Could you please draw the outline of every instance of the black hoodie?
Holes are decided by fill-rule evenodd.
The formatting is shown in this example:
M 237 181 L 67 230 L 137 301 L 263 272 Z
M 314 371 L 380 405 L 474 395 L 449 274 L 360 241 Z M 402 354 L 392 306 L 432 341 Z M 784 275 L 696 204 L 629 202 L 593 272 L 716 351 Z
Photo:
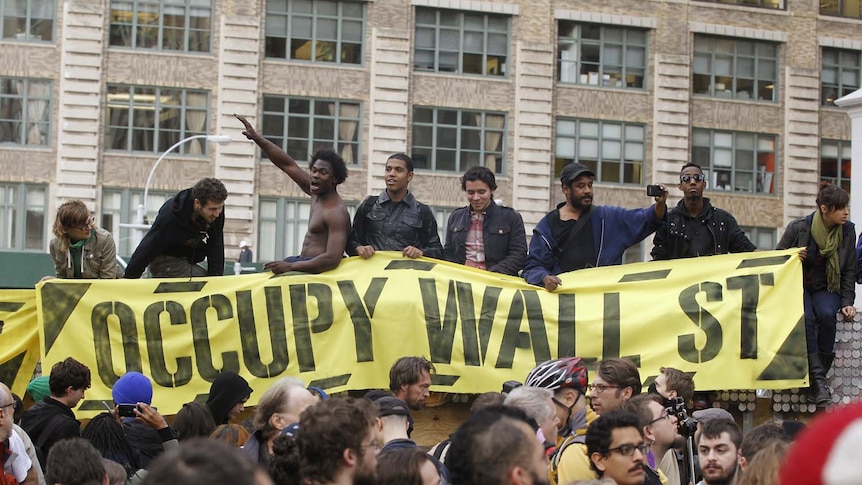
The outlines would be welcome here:
M 246 380 L 234 372 L 224 371 L 218 375 L 212 384 L 206 404 L 211 413 L 216 425 L 227 424 L 229 419 L 228 414 L 233 407 L 240 402 L 249 397 L 253 391 Z
M 207 274 L 211 276 L 219 276 L 224 274 L 224 247 L 223 232 L 225 217 L 224 212 L 211 224 L 193 221 L 194 200 L 191 194 L 191 189 L 185 189 L 166 201 L 160 209 L 156 220 L 135 251 L 128 264 L 124 278 L 138 279 L 155 256 L 166 255 L 185 258 L 192 264 L 198 263 L 207 258 Z M 206 238 L 202 237 L 205 231 Z
M 40 447 L 39 451 L 43 454 L 43 458 L 47 457 L 51 448 L 57 441 L 68 438 L 80 437 L 80 422 L 76 420 L 73 412 L 69 407 L 48 395 L 33 407 L 22 414 L 22 427 L 30 437 L 36 447 Z

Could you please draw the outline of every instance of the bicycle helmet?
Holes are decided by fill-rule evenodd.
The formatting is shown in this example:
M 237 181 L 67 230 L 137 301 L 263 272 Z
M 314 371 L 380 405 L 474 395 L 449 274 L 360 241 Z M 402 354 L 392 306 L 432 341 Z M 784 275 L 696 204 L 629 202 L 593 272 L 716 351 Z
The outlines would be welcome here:
M 562 388 L 572 388 L 585 395 L 588 382 L 588 377 L 586 365 L 580 357 L 567 357 L 547 361 L 535 367 L 526 377 L 525 386 L 538 387 L 555 391 Z

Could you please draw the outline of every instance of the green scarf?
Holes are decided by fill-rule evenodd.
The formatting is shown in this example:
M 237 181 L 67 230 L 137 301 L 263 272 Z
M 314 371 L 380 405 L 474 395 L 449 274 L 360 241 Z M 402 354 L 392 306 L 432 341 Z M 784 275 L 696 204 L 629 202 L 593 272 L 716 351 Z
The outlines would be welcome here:
M 817 210 L 814 215 L 811 230 L 812 236 L 819 249 L 821 254 L 827 261 L 826 269 L 827 283 L 827 291 L 837 293 L 840 291 L 840 270 L 838 249 L 842 241 L 843 233 L 841 225 L 827 229 L 823 221 L 821 212 Z

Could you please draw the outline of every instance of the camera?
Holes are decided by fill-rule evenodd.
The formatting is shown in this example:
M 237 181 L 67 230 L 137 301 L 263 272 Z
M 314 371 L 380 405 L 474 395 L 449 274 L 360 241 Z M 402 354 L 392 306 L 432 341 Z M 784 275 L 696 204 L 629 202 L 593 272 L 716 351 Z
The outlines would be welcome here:
M 122 417 L 136 417 L 135 411 L 136 407 L 138 411 L 141 412 L 141 408 L 137 408 L 137 404 L 118 404 L 118 415 Z
M 657 197 L 662 195 L 663 194 L 663 190 L 661 186 L 659 185 L 647 185 L 646 190 L 647 197 L 648 196 L 653 197 Z

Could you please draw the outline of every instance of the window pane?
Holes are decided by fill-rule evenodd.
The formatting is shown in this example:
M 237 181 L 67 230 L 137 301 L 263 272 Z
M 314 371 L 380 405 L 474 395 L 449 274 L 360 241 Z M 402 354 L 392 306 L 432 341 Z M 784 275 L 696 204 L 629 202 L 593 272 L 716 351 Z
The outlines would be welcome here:
M 414 69 L 424 71 L 447 72 L 481 75 L 505 75 L 509 40 L 508 17 L 474 12 L 462 12 L 451 10 L 437 10 L 418 6 L 416 10 L 416 21 L 414 55 Z

